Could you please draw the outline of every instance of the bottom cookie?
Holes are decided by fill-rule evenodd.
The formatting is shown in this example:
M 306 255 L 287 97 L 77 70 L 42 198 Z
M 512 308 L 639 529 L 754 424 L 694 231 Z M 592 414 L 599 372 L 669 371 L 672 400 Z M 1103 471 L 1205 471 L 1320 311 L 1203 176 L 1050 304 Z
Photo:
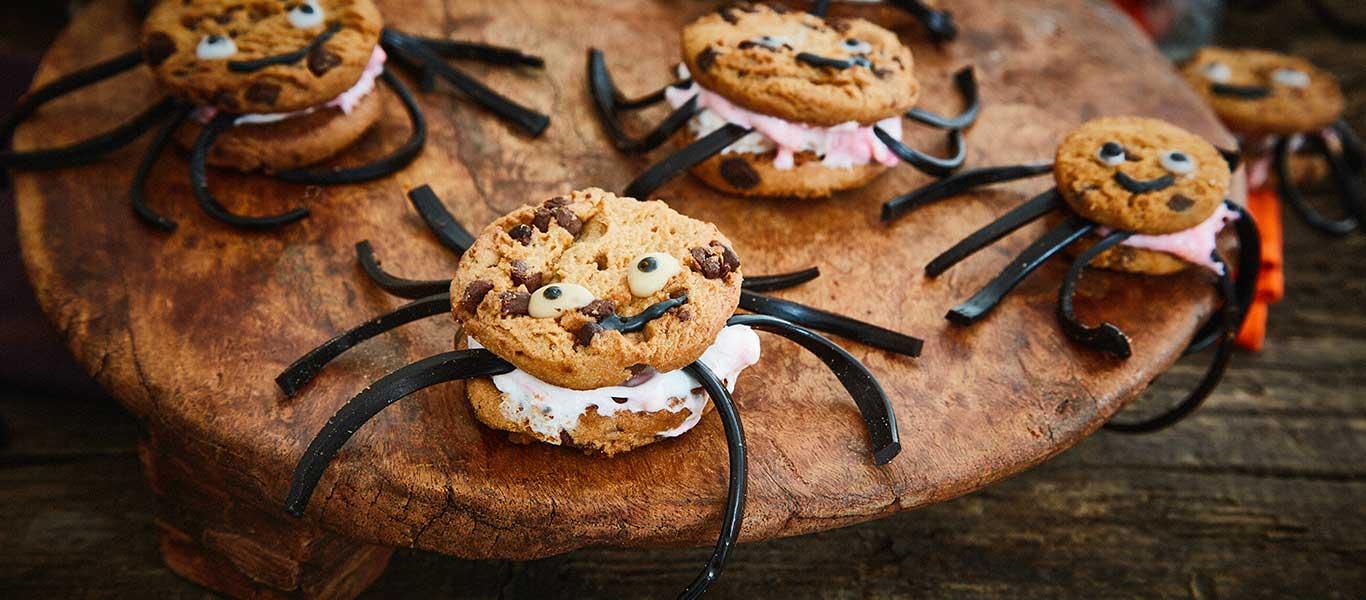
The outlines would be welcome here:
M 777 169 L 773 163 L 776 152 L 762 154 L 732 152 L 715 155 L 693 168 L 691 172 L 712 187 L 731 194 L 753 197 L 824 198 L 840 191 L 862 187 L 889 168 L 877 162 L 847 167 L 828 167 L 823 164 L 818 156 L 810 152 L 797 153 L 794 157 L 794 166 L 789 169 Z

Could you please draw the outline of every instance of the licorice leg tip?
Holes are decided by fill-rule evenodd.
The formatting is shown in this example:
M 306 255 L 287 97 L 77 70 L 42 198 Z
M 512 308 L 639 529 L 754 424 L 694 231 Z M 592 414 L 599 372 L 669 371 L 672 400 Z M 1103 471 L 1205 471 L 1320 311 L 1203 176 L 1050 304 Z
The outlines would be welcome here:
M 969 326 L 976 322 L 980 316 L 972 313 L 971 309 L 961 307 L 957 307 L 947 312 L 945 318 L 955 325 L 962 326 Z
M 874 453 L 874 464 L 879 466 L 888 464 L 892 460 L 899 455 L 901 448 L 899 442 L 893 442 L 878 449 Z

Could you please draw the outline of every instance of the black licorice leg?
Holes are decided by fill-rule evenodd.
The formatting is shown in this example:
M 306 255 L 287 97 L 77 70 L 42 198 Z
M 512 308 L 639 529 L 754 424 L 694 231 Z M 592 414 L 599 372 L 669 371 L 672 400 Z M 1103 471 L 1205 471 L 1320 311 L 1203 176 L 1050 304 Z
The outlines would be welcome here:
M 809 12 L 813 15 L 824 18 L 828 15 L 829 4 L 829 0 L 815 0 L 811 9 Z
M 380 379 L 351 399 L 332 416 L 309 444 L 296 467 L 285 504 L 285 511 L 296 517 L 303 515 L 314 490 L 323 473 L 339 451 L 356 431 L 393 403 L 417 391 L 445 382 L 497 375 L 512 371 L 515 366 L 484 349 L 471 349 L 447 352 L 412 363 Z
M 650 151 L 663 144 L 675 133 L 684 127 L 699 111 L 696 96 L 669 114 L 656 128 L 639 138 L 632 138 L 625 130 L 617 114 L 621 95 L 612 80 L 601 51 L 595 48 L 589 50 L 588 67 L 589 88 L 598 117 L 616 149 L 622 153 L 636 154 Z M 646 97 L 645 100 L 653 100 L 657 95 L 661 100 L 663 96 L 662 90 Z
M 444 293 L 449 294 L 451 280 L 415 280 L 398 277 L 384 271 L 375 255 L 371 243 L 367 240 L 356 244 L 357 259 L 367 276 L 380 288 L 392 295 L 407 299 L 418 299 Z
M 177 223 L 155 212 L 147 205 L 144 192 L 146 181 L 165 148 L 170 142 L 175 131 L 194 109 L 191 105 L 185 105 L 177 108 L 175 112 L 161 127 L 148 148 L 134 175 L 129 191 L 130 204 L 139 219 L 149 225 L 170 232 L 176 229 Z
M 526 54 L 515 48 L 472 42 L 404 34 L 411 39 L 419 41 L 433 52 L 445 58 L 474 60 L 497 65 L 522 66 L 542 68 L 546 65 L 542 57 Z
M 750 133 L 750 129 L 734 124 L 728 124 L 699 139 L 650 167 L 627 186 L 623 195 L 640 200 L 648 200 L 650 195 L 661 186 L 689 169 L 713 156 Z
M 874 375 L 858 359 L 830 340 L 802 326 L 771 316 L 754 314 L 734 315 L 726 321 L 728 325 L 744 325 L 781 336 L 800 345 L 820 359 L 839 380 L 856 404 L 865 422 L 874 464 L 880 465 L 887 464 L 900 452 L 899 433 L 893 406 Z
M 965 162 L 967 150 L 961 130 L 951 129 L 946 132 L 951 156 L 944 158 L 932 156 L 913 149 L 891 136 L 878 126 L 874 126 L 873 130 L 876 136 L 895 154 L 901 159 L 924 173 L 939 177 L 947 176 L 960 167 Z
M 1076 286 L 1086 267 L 1100 254 L 1132 236 L 1131 232 L 1117 231 L 1106 236 L 1078 255 L 1069 269 L 1060 287 L 1057 309 L 1057 317 L 1064 332 L 1070 339 L 1089 348 L 1123 358 L 1131 357 L 1131 347 L 1129 338 L 1116 325 L 1106 322 L 1094 328 L 1077 321 L 1073 303 Z
M 968 300 L 952 309 L 946 314 L 946 318 L 956 325 L 967 326 L 981 319 L 999 303 L 1001 299 L 1027 276 L 1068 245 L 1095 229 L 1096 225 L 1073 214 L 1031 244 L 989 283 Z
M 1243 315 L 1239 313 L 1237 293 L 1228 273 L 1228 268 L 1216 252 L 1211 256 L 1215 262 L 1223 266 L 1225 272 L 1218 277 L 1217 286 L 1224 304 L 1221 311 L 1222 331 L 1212 362 L 1197 385 L 1182 401 L 1160 414 L 1135 422 L 1109 421 L 1104 427 L 1108 430 L 1123 433 L 1150 433 L 1177 423 L 1194 412 L 1218 385 L 1232 357 L 1236 336 L 1241 324 Z
M 957 27 L 950 13 L 940 10 L 933 9 L 920 0 L 892 0 L 892 3 L 910 13 L 921 22 L 924 27 L 930 32 L 932 39 L 936 42 L 944 42 L 954 40 L 957 35 Z
M 976 121 L 981 108 L 979 92 L 973 67 L 965 67 L 954 74 L 955 86 L 963 97 L 966 108 L 955 117 L 944 117 L 928 111 L 917 108 L 913 108 L 906 113 L 906 117 L 926 125 L 942 129 L 964 129 L 969 127 Z
M 692 600 L 702 596 L 710 585 L 718 579 L 736 542 L 742 525 L 747 483 L 747 469 L 746 446 L 741 418 L 728 390 L 715 374 L 699 360 L 684 368 L 687 373 L 699 381 L 710 397 L 722 424 L 726 438 L 729 464 L 727 496 L 719 536 L 711 556 L 701 572 L 678 598 Z
M 1340 119 L 1330 127 L 1338 136 L 1341 144 L 1344 158 L 1354 173 L 1359 175 L 1366 171 L 1366 149 L 1360 136 L 1345 119 Z
M 115 76 L 142 64 L 143 60 L 142 50 L 138 49 L 112 58 L 61 77 L 24 95 L 10 113 L 0 120 L 0 145 L 8 146 L 13 133 L 17 126 L 29 117 L 40 107 L 50 101 L 66 94 Z
M 1296 186 L 1289 166 L 1290 158 L 1290 137 L 1282 136 L 1275 145 L 1273 160 L 1280 197 L 1297 212 L 1311 226 L 1328 234 L 1341 236 L 1350 233 L 1359 227 L 1359 223 L 1353 214 L 1349 214 L 1340 219 L 1332 219 L 1323 215 L 1305 200 Z M 1317 138 L 1310 137 L 1308 143 L 1321 144 Z
M 427 184 L 409 191 L 408 196 L 412 204 L 429 228 L 438 238 L 443 245 L 458 255 L 462 255 L 474 242 L 474 238 L 445 208 L 440 199 Z
M 132 119 L 106 132 L 76 143 L 60 147 L 23 151 L 10 151 L 0 152 L 0 166 L 16 169 L 50 169 L 86 164 L 98 159 L 112 151 L 129 144 L 164 120 L 175 111 L 178 105 L 172 98 L 164 98 Z
M 1344 212 L 1352 216 L 1358 224 L 1366 220 L 1366 194 L 1359 179 L 1361 173 L 1358 169 L 1360 165 L 1353 165 L 1349 160 L 1345 143 L 1343 153 L 1334 152 L 1323 134 L 1314 134 L 1317 140 L 1316 149 L 1327 162 Z
M 306 217 L 310 212 L 305 208 L 300 208 L 278 215 L 263 217 L 250 217 L 231 213 L 213 196 L 208 187 L 206 162 L 208 153 L 216 138 L 233 125 L 238 116 L 220 111 L 201 131 L 193 147 L 189 167 L 189 173 L 192 190 L 202 209 L 212 218 L 236 227 L 251 229 L 267 229 L 290 223 Z
M 346 351 L 364 341 L 403 325 L 422 319 L 451 311 L 451 299 L 448 292 L 414 301 L 386 314 L 376 317 L 331 339 L 298 359 L 275 378 L 277 386 L 290 398 L 306 385 L 331 361 Z
M 389 176 L 410 164 L 422 152 L 427 136 L 427 126 L 421 109 L 411 92 L 399 78 L 386 69 L 381 76 L 403 103 L 409 117 L 412 131 L 408 140 L 388 155 L 367 164 L 349 168 L 299 169 L 278 172 L 273 175 L 278 179 L 292 183 L 320 185 L 332 185 L 358 183 Z
M 420 65 L 425 69 L 448 82 L 482 106 L 507 122 L 520 128 L 533 137 L 539 137 L 549 125 L 549 117 L 519 104 L 501 95 L 464 73 L 447 64 L 435 53 L 419 41 L 393 30 L 385 29 L 382 33 L 382 41 L 385 47 L 401 55 L 406 54 L 409 61 Z
M 801 271 L 772 275 L 750 276 L 743 278 L 742 289 L 754 292 L 767 292 L 787 289 L 815 279 L 820 276 L 820 271 L 816 266 Z
M 780 318 L 811 329 L 831 334 L 887 351 L 912 357 L 919 356 L 923 347 L 923 340 L 851 318 L 810 307 L 794 302 L 762 295 L 742 288 L 739 308 L 755 313 Z
M 1238 214 L 1238 219 L 1233 222 L 1238 243 L 1238 266 L 1234 281 L 1239 313 L 1244 318 L 1255 300 L 1257 282 L 1261 267 L 1261 238 L 1257 224 L 1251 213 L 1241 206 L 1227 199 L 1223 202 L 1228 209 Z M 1221 338 L 1223 325 L 1219 318 L 1211 318 L 1193 337 L 1191 342 L 1183 352 L 1183 355 L 1198 353 L 1211 346 Z
M 993 167 L 964 171 L 926 185 L 913 191 L 894 198 L 884 203 L 881 212 L 881 221 L 888 222 L 911 210 L 945 198 L 965 193 L 976 187 L 1034 177 L 1050 173 L 1053 169 L 1053 162 L 1011 166 Z
M 1063 206 L 1063 200 L 1056 188 L 1052 188 L 1011 211 L 984 227 L 975 232 L 932 260 L 925 268 L 926 274 L 931 277 L 936 277 L 962 260 L 1029 223 Z

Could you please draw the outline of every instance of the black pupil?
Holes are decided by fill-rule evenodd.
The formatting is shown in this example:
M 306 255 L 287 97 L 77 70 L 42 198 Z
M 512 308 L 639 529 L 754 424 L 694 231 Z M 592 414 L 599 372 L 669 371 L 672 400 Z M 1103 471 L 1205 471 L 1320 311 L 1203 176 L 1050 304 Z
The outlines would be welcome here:
M 860 41 L 856 39 L 851 38 L 844 41 L 845 45 L 852 48 L 857 47 L 861 45 Z
M 638 268 L 641 272 L 648 273 L 653 272 L 658 266 L 656 259 L 652 257 L 646 257 L 638 262 Z
M 309 4 L 303 4 L 297 7 L 299 11 L 305 14 L 313 14 L 314 10 L 313 6 Z
M 552 300 L 558 299 L 562 294 L 561 288 L 555 286 L 551 286 L 546 289 L 543 294 L 545 298 Z
M 1117 157 L 1122 155 L 1124 151 L 1122 146 L 1115 142 L 1107 142 L 1102 147 L 1101 152 L 1104 157 Z
M 224 39 L 221 35 L 209 35 L 208 41 L 210 45 L 222 43 Z
M 1186 162 L 1188 159 L 1186 155 L 1182 153 L 1178 152 L 1174 152 L 1169 155 L 1169 159 L 1175 162 Z

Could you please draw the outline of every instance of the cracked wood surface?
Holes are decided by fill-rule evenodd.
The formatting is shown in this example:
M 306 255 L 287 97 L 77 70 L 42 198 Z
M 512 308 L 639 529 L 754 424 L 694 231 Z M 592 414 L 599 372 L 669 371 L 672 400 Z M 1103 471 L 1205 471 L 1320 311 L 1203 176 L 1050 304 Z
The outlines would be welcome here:
M 447 91 L 422 96 L 431 130 L 425 154 L 405 172 L 374 184 L 318 190 L 214 171 L 210 182 L 227 205 L 244 212 L 267 213 L 305 202 L 314 216 L 281 232 L 256 234 L 227 229 L 201 215 L 190 196 L 184 160 L 168 155 L 149 181 L 153 205 L 182 224 L 176 235 L 164 236 L 134 222 L 124 189 L 144 142 L 88 167 L 16 176 L 20 240 L 38 299 L 79 362 L 150 429 L 189 436 L 216 449 L 214 463 L 243 502 L 278 506 L 295 462 L 312 435 L 341 403 L 386 371 L 450 347 L 455 328 L 440 317 L 376 339 L 347 354 L 295 400 L 283 400 L 270 379 L 297 356 L 352 324 L 399 305 L 360 277 L 352 244 L 370 238 L 389 268 L 413 277 L 445 277 L 455 264 L 425 232 L 402 195 L 407 188 L 430 182 L 461 221 L 475 228 L 524 203 L 587 184 L 619 189 L 649 161 L 615 155 L 593 119 L 583 80 L 585 47 L 603 47 L 622 87 L 632 94 L 660 87 L 676 59 L 677 29 L 711 4 L 602 1 L 568 10 L 545 0 L 463 2 L 381 1 L 390 25 L 414 33 L 472 38 L 528 48 L 549 58 L 545 74 L 470 68 L 491 86 L 554 116 L 546 137 L 529 141 Z M 1042 228 L 1034 225 L 931 282 L 917 272 L 938 251 L 1044 187 L 1044 180 L 1015 184 L 919 211 L 887 228 L 876 221 L 879 202 L 928 181 L 904 165 L 861 191 L 823 203 L 743 202 L 720 197 L 685 177 L 660 192 L 680 211 L 713 221 L 732 237 L 751 274 L 820 265 L 826 276 L 784 296 L 872 320 L 928 339 L 923 359 L 911 360 L 849 345 L 879 375 L 897 406 L 904 450 L 888 467 L 871 466 L 857 413 L 833 378 L 793 345 L 765 335 L 765 358 L 736 388 L 750 444 L 751 481 L 743 539 L 756 540 L 828 529 L 946 500 L 1035 465 L 1082 439 L 1171 362 L 1210 306 L 1208 282 L 1196 272 L 1159 279 L 1096 273 L 1082 284 L 1084 317 L 1115 322 L 1133 336 L 1136 355 L 1124 364 L 1080 350 L 1064 339 L 1052 316 L 1062 264 L 1053 264 L 1021 285 L 992 318 L 968 330 L 952 329 L 941 315 L 993 275 Z M 607 461 L 549 447 L 515 445 L 476 424 L 454 384 L 400 402 L 357 434 L 322 481 L 307 517 L 359 540 L 474 557 L 533 558 L 593 544 L 630 547 L 711 543 L 724 494 L 725 448 L 717 419 L 709 417 L 691 434 Z M 970 136 L 970 165 L 998 165 L 1046 158 L 1068 128 L 1098 114 L 1135 113 L 1165 117 L 1229 147 L 1232 141 L 1124 16 L 1100 3 L 1072 0 L 1003 3 L 980 0 L 954 4 L 965 36 L 942 51 L 914 44 L 929 110 L 956 111 L 949 73 L 976 64 L 987 104 Z M 18 145 L 63 143 L 126 117 L 153 96 L 150 74 L 138 71 L 47 107 L 18 134 Z M 40 82 L 133 46 L 135 23 L 120 0 L 103 0 L 79 14 L 45 57 Z M 376 155 L 406 136 L 406 119 L 391 97 L 386 120 L 346 160 Z M 909 127 L 912 145 L 939 150 L 943 134 Z

